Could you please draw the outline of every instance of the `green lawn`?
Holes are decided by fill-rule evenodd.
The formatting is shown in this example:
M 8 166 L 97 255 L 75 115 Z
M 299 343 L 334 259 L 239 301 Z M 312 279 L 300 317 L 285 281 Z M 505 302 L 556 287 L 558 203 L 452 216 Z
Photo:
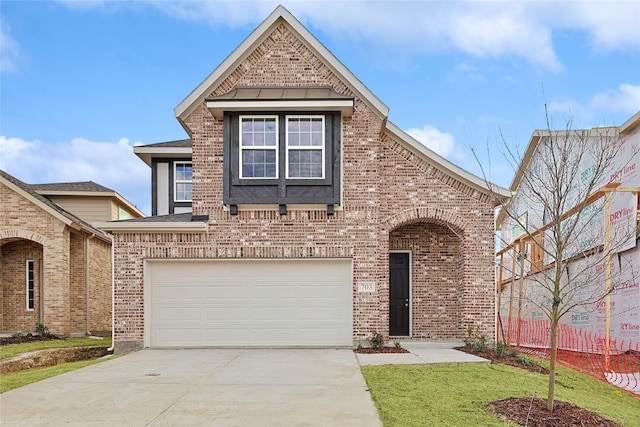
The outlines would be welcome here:
M 3 374 L 0 377 L 0 393 L 2 393 L 35 382 L 88 366 L 105 360 L 105 358 L 100 358 L 62 364 L 56 366 L 37 368 L 21 371 Z M 60 340 L 36 341 L 36 342 L 17 344 L 12 344 L 0 346 L 0 359 L 2 359 L 24 353 L 37 350 L 53 348 L 91 346 L 100 346 L 111 347 L 111 337 L 102 339 L 80 338 L 71 338 Z
M 21 371 L 3 374 L 0 377 L 0 393 L 1 393 L 55 376 L 98 363 L 107 359 L 105 358 L 99 358 L 67 363 L 49 367 L 37 368 Z
M 500 364 L 466 363 L 462 364 L 442 364 L 363 366 L 362 371 L 385 427 L 398 426 L 510 426 L 518 425 L 498 419 L 484 408 L 491 401 L 514 397 L 532 396 L 546 398 L 548 377 Z M 640 399 L 615 387 L 564 367 L 559 367 L 557 376 L 556 399 L 573 403 L 631 427 L 640 425 Z
M 0 359 L 2 359 L 19 354 L 42 349 L 68 347 L 93 346 L 98 346 L 111 347 L 111 337 L 106 337 L 102 339 L 84 338 L 76 338 L 58 339 L 43 341 L 35 341 L 30 343 L 12 344 L 0 346 Z

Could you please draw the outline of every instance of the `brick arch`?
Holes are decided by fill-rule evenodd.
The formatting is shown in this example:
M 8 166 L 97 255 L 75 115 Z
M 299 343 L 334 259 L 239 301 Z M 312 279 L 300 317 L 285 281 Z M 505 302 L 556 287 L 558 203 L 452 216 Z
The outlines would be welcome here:
M 394 230 L 405 225 L 423 222 L 435 223 L 449 228 L 462 239 L 465 232 L 468 226 L 468 221 L 453 212 L 442 209 L 430 207 L 418 207 L 420 208 L 407 209 L 397 214 L 387 218 L 384 222 L 389 233 Z
M 33 231 L 23 229 L 19 229 L 10 229 L 0 230 L 0 243 L 5 243 L 16 240 L 21 239 L 33 241 L 42 245 L 43 247 L 48 242 L 47 238 Z

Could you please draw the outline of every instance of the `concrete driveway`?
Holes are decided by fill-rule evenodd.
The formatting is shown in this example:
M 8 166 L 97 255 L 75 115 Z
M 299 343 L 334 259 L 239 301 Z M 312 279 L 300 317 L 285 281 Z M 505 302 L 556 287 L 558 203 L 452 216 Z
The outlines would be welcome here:
M 367 389 L 354 353 L 350 350 L 234 349 L 195 349 L 191 350 L 144 350 L 7 392 L 0 396 L 0 425 L 5 426 L 168 426 L 382 426 Z

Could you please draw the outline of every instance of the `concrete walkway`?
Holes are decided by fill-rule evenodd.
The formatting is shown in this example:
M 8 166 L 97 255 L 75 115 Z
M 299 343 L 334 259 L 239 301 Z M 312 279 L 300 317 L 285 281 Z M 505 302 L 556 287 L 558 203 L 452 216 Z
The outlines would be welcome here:
M 463 342 L 400 341 L 401 347 L 409 351 L 409 353 L 389 354 L 390 353 L 370 354 L 356 354 L 360 365 L 412 364 L 445 363 L 489 362 L 489 360 L 460 351 L 453 348 L 463 346 Z

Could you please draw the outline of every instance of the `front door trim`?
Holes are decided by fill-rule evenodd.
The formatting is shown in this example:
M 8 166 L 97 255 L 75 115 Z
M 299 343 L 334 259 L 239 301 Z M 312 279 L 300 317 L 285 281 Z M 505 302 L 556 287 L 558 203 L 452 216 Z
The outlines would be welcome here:
M 408 271 L 409 282 L 408 287 L 409 285 L 409 338 L 413 337 L 412 336 L 413 319 L 413 315 L 412 310 L 413 310 L 412 297 L 412 250 L 390 250 L 389 253 L 407 253 L 409 258 L 408 263 L 409 261 L 409 273 Z

